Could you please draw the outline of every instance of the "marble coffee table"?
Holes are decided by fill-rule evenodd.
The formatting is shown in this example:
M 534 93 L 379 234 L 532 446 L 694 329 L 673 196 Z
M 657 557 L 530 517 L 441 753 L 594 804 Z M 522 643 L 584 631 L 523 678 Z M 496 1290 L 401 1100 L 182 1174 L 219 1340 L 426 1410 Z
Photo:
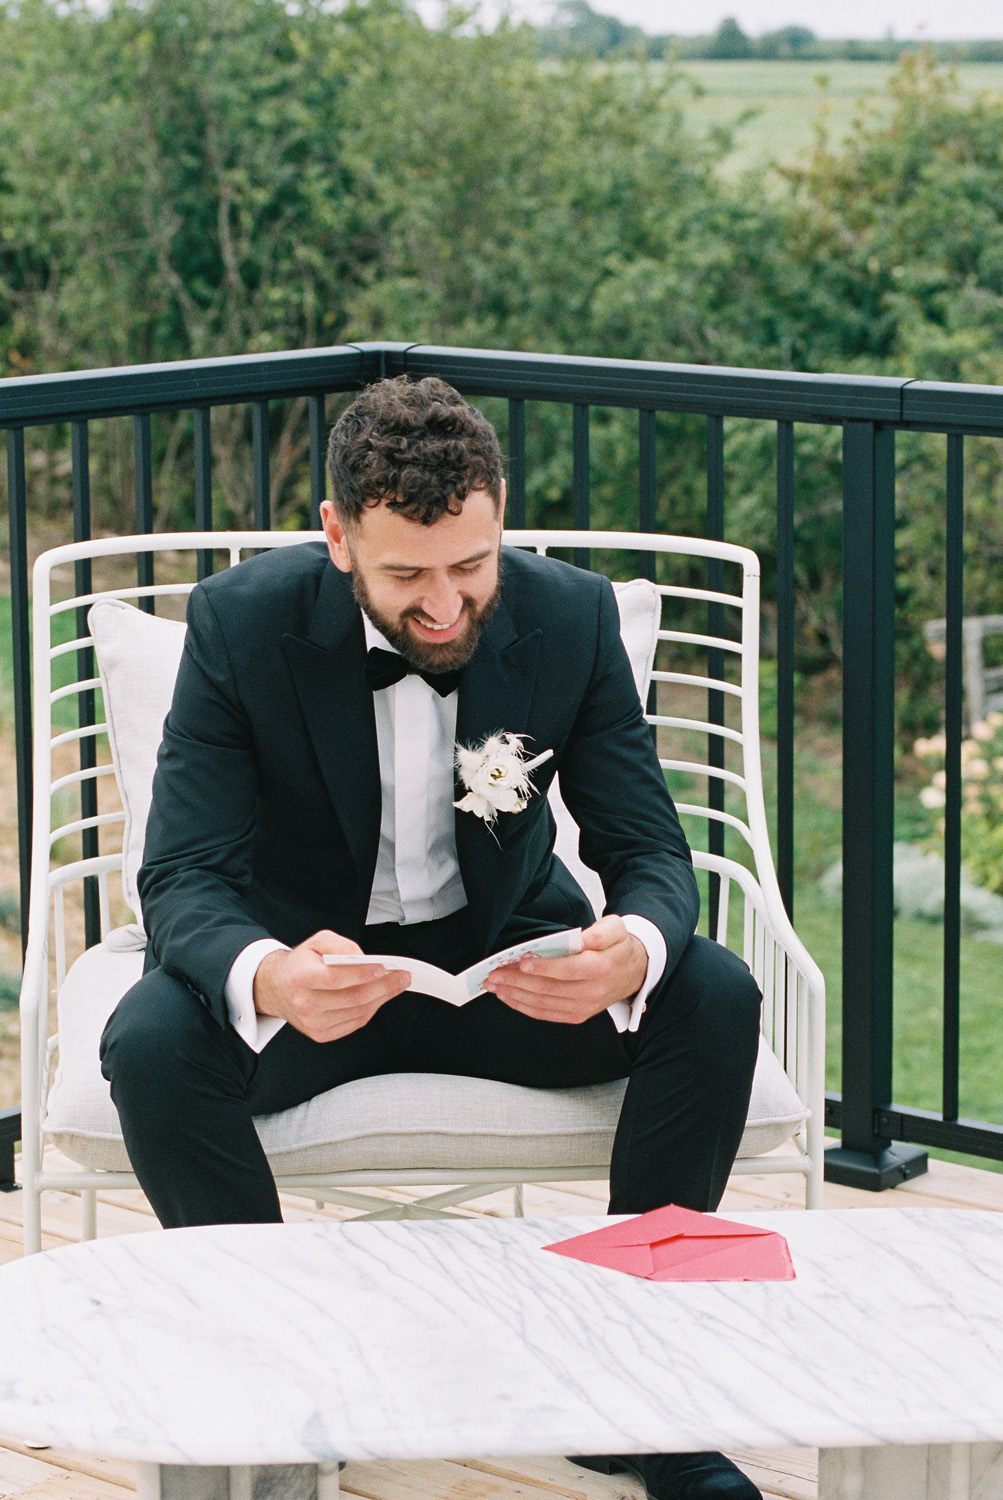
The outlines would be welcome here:
M 541 1251 L 541 1246 L 607 1220 L 529 1219 L 332 1223 L 192 1229 L 105 1239 L 49 1252 L 0 1268 L 0 1431 L 74 1450 L 140 1461 L 140 1496 L 210 1500 L 336 1495 L 338 1460 L 807 1446 L 821 1447 L 820 1494 L 827 1500 L 1003 1500 L 1003 1217 L 986 1212 L 882 1209 L 727 1216 L 781 1231 L 788 1240 L 798 1279 L 789 1283 L 657 1284 Z

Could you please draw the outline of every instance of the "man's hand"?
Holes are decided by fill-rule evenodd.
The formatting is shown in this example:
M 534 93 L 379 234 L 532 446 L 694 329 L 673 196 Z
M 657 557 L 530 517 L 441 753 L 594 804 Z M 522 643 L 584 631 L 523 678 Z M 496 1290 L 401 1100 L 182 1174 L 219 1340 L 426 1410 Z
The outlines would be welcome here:
M 643 943 L 628 931 L 619 915 L 607 915 L 583 932 L 583 952 L 564 958 L 523 958 L 518 964 L 494 970 L 484 984 L 506 1004 L 534 1018 L 579 1025 L 617 1001 L 634 996 L 646 978 L 648 958 Z
M 259 1014 L 280 1017 L 315 1042 L 333 1041 L 364 1026 L 385 1002 L 408 987 L 411 975 L 401 971 L 388 971 L 382 966 L 367 961 L 357 943 L 330 931 L 318 932 L 291 950 L 277 950 L 265 956 L 255 974 L 253 989 L 255 1009 Z M 360 954 L 360 965 L 326 966 L 321 955 L 327 953 Z

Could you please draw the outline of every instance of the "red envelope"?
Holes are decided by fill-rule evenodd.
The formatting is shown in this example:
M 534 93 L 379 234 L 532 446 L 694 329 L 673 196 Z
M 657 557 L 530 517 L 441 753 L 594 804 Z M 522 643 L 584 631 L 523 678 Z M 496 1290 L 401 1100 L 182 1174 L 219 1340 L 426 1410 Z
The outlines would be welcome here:
M 670 1205 L 620 1223 L 543 1247 L 556 1253 L 656 1281 L 751 1281 L 796 1279 L 786 1240 L 778 1233 Z

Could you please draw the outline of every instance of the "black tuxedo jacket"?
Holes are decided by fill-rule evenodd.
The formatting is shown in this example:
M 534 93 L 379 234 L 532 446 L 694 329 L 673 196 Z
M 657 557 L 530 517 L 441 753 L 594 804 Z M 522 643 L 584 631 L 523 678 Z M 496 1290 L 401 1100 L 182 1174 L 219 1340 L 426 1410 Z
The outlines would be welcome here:
M 269 935 L 293 946 L 324 927 L 361 941 L 375 868 L 381 815 L 381 794 L 372 693 L 364 680 L 364 628 L 349 578 L 331 565 L 324 543 L 308 543 L 260 555 L 199 584 L 190 596 L 185 648 L 158 761 L 139 888 L 154 959 L 195 991 L 222 1024 L 226 1019 L 224 987 L 232 962 L 248 943 Z M 492 831 L 471 813 L 455 812 L 457 853 L 475 935 L 485 955 L 517 937 L 592 921 L 590 904 L 553 851 L 555 828 L 545 793 L 554 774 L 581 830 L 581 856 L 602 877 L 608 911 L 651 919 L 666 937 L 670 973 L 696 928 L 698 898 L 689 851 L 653 751 L 620 635 L 615 597 L 607 579 L 530 553 L 503 549 L 501 602 L 486 627 L 458 688 L 457 741 L 472 746 L 498 730 L 525 734 L 527 756 L 553 748 L 554 756 L 531 775 L 536 791 L 524 812 L 500 815 Z

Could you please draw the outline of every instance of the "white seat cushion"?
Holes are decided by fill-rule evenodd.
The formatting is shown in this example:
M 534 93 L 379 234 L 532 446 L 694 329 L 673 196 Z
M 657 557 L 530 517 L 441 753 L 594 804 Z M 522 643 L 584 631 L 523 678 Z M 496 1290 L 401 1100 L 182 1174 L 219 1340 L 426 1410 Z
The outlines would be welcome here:
M 620 1082 L 567 1090 L 540 1090 L 469 1078 L 432 1074 L 397 1074 L 364 1079 L 335 1088 L 293 1109 L 255 1121 L 270 1162 L 277 1174 L 450 1168 L 518 1173 L 520 1168 L 606 1168 L 626 1083 Z M 129 1170 L 129 1164 L 109 1087 L 99 1071 L 98 1046 L 104 1024 L 123 993 L 142 976 L 143 951 L 115 949 L 106 941 L 83 954 L 69 972 L 58 997 L 59 1063 L 47 1106 L 46 1131 L 66 1156 L 89 1169 Z M 751 1105 L 739 1157 L 755 1156 L 789 1141 L 808 1113 L 772 1051 L 761 1041 Z M 112 943 L 129 942 L 127 933 L 108 934 Z
M 631 666 L 642 707 L 646 702 L 658 639 L 661 610 L 661 596 L 653 583 L 643 578 L 613 585 L 620 618 L 620 632 Z M 555 852 L 588 898 L 597 917 L 604 913 L 605 895 L 598 874 L 582 862 L 579 853 L 579 830 L 560 794 L 559 773 L 551 785 L 548 797 L 557 827 Z

